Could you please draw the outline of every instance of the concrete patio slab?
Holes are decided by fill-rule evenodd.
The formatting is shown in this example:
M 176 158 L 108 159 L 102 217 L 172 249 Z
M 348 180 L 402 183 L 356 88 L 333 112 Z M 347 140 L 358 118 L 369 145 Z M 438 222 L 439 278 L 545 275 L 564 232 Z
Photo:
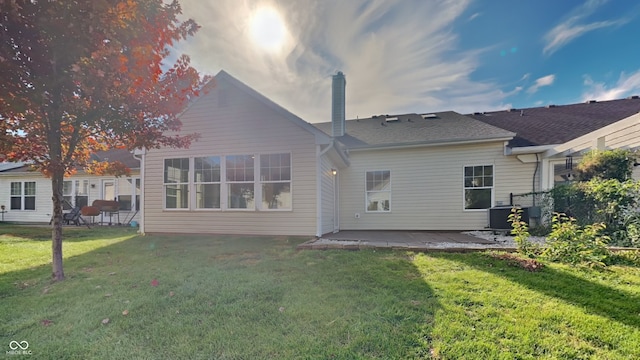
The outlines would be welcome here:
M 366 230 L 362 231 L 348 230 L 325 235 L 320 238 L 311 240 L 298 246 L 298 249 L 315 249 L 320 250 L 335 249 L 358 250 L 368 248 L 382 248 L 401 249 L 415 251 L 476 251 L 494 248 L 509 251 L 515 250 L 494 241 L 482 239 L 455 231 L 386 231 Z

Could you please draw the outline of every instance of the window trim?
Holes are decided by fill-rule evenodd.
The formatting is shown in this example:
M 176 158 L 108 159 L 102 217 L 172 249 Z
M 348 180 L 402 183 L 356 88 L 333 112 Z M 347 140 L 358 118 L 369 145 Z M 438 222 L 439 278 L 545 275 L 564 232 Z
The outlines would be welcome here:
M 294 208 L 294 176 L 293 151 L 273 151 L 263 153 L 259 152 L 253 153 L 248 152 L 244 153 L 240 152 L 235 152 L 231 154 L 196 154 L 187 156 L 173 157 L 163 157 L 161 161 L 163 171 L 162 188 L 163 206 L 162 211 L 169 211 L 210 212 L 255 212 L 259 211 L 270 212 L 292 212 Z M 261 163 L 260 159 L 262 155 L 273 155 L 276 154 L 288 154 L 290 163 L 290 180 L 286 181 L 261 181 Z M 262 208 L 262 185 L 271 183 L 288 183 L 290 188 L 291 198 L 291 204 L 289 208 L 275 209 Z M 227 158 L 232 156 L 249 156 L 253 157 L 253 181 L 227 181 Z M 220 181 L 211 183 L 195 182 L 195 158 L 218 157 L 220 160 Z M 197 184 L 220 184 L 220 208 L 200 208 L 196 207 L 196 195 L 195 190 Z M 229 184 L 253 184 L 253 198 L 254 206 L 247 208 L 231 208 L 229 200 Z M 188 159 L 189 165 L 188 182 L 184 183 L 165 183 L 164 174 L 165 161 L 173 159 Z M 188 206 L 185 208 L 167 208 L 167 185 L 187 185 L 187 188 L 190 193 L 188 197 Z
M 392 212 L 392 184 L 391 169 L 377 169 L 373 170 L 365 170 L 364 179 L 364 207 L 365 213 L 372 214 L 387 214 Z M 389 171 L 389 190 L 367 191 L 367 173 L 372 172 L 384 172 Z M 368 193 L 373 192 L 379 193 L 382 192 L 389 192 L 389 210 L 382 210 L 374 211 L 368 210 Z
M 485 212 L 489 209 L 495 206 L 495 200 L 496 178 L 496 167 L 494 163 L 480 163 L 476 164 L 466 164 L 462 166 L 462 208 L 464 212 Z M 465 169 L 468 167 L 475 167 L 477 166 L 491 166 L 493 171 L 492 176 L 492 186 L 488 187 L 485 186 L 481 187 L 477 187 L 467 188 L 465 185 Z M 466 209 L 466 189 L 491 189 L 491 202 L 489 208 L 483 209 Z
M 37 181 L 33 180 L 33 181 L 20 180 L 18 181 L 10 181 L 9 190 L 9 211 L 24 211 L 33 212 L 37 211 Z M 28 197 L 34 199 L 34 209 L 25 209 L 25 199 Z M 20 198 L 20 209 L 11 209 L 11 198 Z M 20 195 L 13 195 L 11 191 L 12 185 L 14 183 L 20 183 Z M 26 183 L 34 183 L 34 195 L 26 195 Z
M 257 199 L 259 195 L 261 199 L 261 188 L 260 191 L 256 188 L 257 181 L 256 180 L 259 175 L 259 158 L 260 154 L 252 153 L 235 153 L 222 156 L 221 157 L 224 161 L 224 169 L 222 173 L 224 174 L 223 182 L 225 191 L 224 208 L 221 202 L 221 207 L 224 211 L 237 212 L 253 212 L 258 211 L 258 204 Z M 232 156 L 251 156 L 253 159 L 253 181 L 227 181 L 227 158 Z M 229 195 L 230 193 L 229 184 L 253 184 L 253 206 L 245 208 L 231 208 L 229 205 Z
M 162 175 L 163 179 L 162 183 L 163 205 L 163 211 L 191 211 L 191 189 L 189 181 L 189 177 L 191 176 L 193 169 L 192 161 L 192 157 L 167 157 L 162 159 Z M 176 183 L 166 183 L 164 178 L 165 174 L 165 160 L 173 160 L 175 159 L 187 159 L 189 164 L 188 169 L 188 175 L 186 184 L 182 182 Z M 167 185 L 187 185 L 187 192 L 189 193 L 187 197 L 187 207 L 183 208 L 167 208 Z
M 223 155 L 201 155 L 195 156 L 190 157 L 190 162 L 194 163 L 193 164 L 193 173 L 189 175 L 190 184 L 193 188 L 191 192 L 193 196 L 192 202 L 193 206 L 193 211 L 201 212 L 218 212 L 223 210 L 223 177 L 225 173 L 223 169 L 224 157 Z M 195 181 L 195 158 L 208 158 L 210 157 L 217 157 L 220 162 L 220 178 L 218 182 L 199 182 Z M 215 208 L 201 208 L 197 206 L 197 186 L 198 184 L 206 185 L 211 184 L 215 185 L 219 185 L 219 207 Z
M 259 195 L 259 202 L 255 202 L 259 211 L 272 212 L 293 212 L 293 173 L 294 175 L 293 166 L 293 155 L 290 151 L 288 152 L 274 152 L 258 153 L 257 156 L 258 160 L 257 173 L 257 177 L 258 181 L 255 182 L 259 184 L 259 192 L 257 189 L 255 194 Z M 287 181 L 263 181 L 261 175 L 262 164 L 261 163 L 261 157 L 264 155 L 280 155 L 283 154 L 289 154 L 289 163 L 290 179 Z M 290 207 L 286 208 L 282 208 L 272 209 L 262 207 L 262 184 L 276 184 L 278 183 L 288 183 L 291 198 L 291 202 Z

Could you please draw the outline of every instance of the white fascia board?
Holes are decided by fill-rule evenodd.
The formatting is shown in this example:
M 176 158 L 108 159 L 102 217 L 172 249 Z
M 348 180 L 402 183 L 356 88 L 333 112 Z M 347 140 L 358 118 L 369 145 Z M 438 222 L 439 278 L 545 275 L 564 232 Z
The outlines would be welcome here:
M 507 147 L 507 152 L 506 150 L 505 155 L 516 155 L 531 154 L 542 153 L 554 148 L 559 144 L 554 144 L 552 145 L 529 146 L 523 147 L 517 147 L 513 148 L 511 147 Z
M 424 142 L 400 144 L 373 145 L 361 147 L 352 147 L 348 150 L 354 152 L 361 151 L 368 151 L 392 149 L 399 149 L 418 148 L 440 146 L 462 145 L 473 144 L 480 144 L 492 142 L 508 141 L 513 138 L 507 138 L 502 137 L 498 138 L 490 138 L 475 140 L 456 140 L 432 142 Z

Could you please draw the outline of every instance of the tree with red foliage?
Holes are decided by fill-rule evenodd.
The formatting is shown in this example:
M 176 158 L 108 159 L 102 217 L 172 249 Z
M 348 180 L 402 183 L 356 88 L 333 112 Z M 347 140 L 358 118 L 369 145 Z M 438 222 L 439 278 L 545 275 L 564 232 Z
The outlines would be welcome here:
M 88 163 L 91 153 L 110 148 L 128 148 L 188 147 L 198 135 L 179 133 L 181 126 L 178 116 L 190 100 L 203 90 L 209 79 L 201 76 L 190 64 L 189 58 L 183 54 L 172 65 L 165 62 L 172 56 L 171 45 L 194 34 L 199 26 L 192 20 L 180 21 L 181 8 L 177 1 L 167 4 L 160 0 L 68 0 L 62 1 L 0 0 L 0 150 L 8 161 L 27 161 L 51 179 L 53 198 L 52 254 L 53 258 L 53 279 L 64 280 L 62 257 L 62 188 L 64 176 L 72 174 L 77 167 L 90 167 L 96 173 L 111 171 L 122 172 L 123 166 Z

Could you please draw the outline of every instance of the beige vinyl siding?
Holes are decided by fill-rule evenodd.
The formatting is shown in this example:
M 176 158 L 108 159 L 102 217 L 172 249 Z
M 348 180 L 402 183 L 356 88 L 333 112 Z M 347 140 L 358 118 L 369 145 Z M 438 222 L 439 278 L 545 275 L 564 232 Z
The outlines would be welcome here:
M 463 167 L 474 165 L 494 165 L 494 204 L 501 202 L 507 206 L 510 193 L 523 193 L 531 191 L 535 163 L 524 164 L 512 156 L 504 156 L 502 142 L 484 144 L 443 146 L 390 150 L 362 151 L 351 151 L 351 168 L 341 170 L 340 204 L 341 208 L 340 224 L 342 229 L 426 230 L 456 230 L 481 229 L 487 226 L 487 210 L 463 211 Z M 388 213 L 365 212 L 365 171 L 380 170 L 391 170 L 391 207 Z M 355 217 L 356 212 L 361 218 Z
M 630 127 L 613 132 L 605 137 L 605 141 L 606 147 L 611 149 L 622 148 L 635 148 L 640 147 L 640 123 L 636 123 Z
M 221 80 L 212 91 L 197 101 L 182 115 L 183 133 L 199 133 L 201 138 L 188 149 L 161 149 L 149 151 L 145 159 L 145 197 L 144 201 L 145 215 L 145 233 L 208 233 L 286 235 L 306 235 L 313 236 L 316 232 L 316 148 L 314 135 L 280 115 L 259 101 Z M 291 211 L 276 211 L 198 210 L 190 203 L 190 210 L 164 210 L 163 161 L 167 158 L 187 158 L 207 156 L 246 155 L 260 155 L 270 153 L 291 153 L 291 167 L 292 175 L 291 188 L 293 200 Z M 220 91 L 228 92 L 220 97 Z
M 332 169 L 337 169 L 326 156 L 323 156 L 321 164 L 321 182 L 322 186 L 321 190 L 322 198 L 322 218 L 321 231 L 323 235 L 334 231 L 334 203 L 335 199 L 334 188 L 334 176 L 332 173 Z

